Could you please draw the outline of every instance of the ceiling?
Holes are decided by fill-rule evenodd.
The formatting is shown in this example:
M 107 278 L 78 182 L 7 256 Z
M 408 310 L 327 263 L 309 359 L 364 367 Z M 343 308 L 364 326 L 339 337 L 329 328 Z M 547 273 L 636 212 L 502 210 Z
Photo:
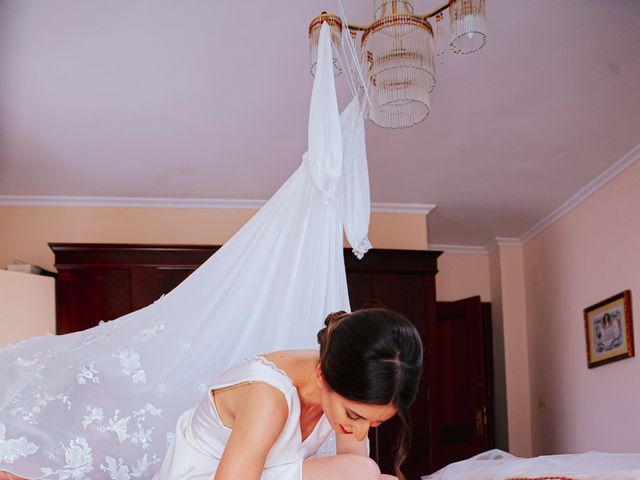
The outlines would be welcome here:
M 323 10 L 338 12 L 337 0 L 279 1 L 188 0 L 90 1 L 0 0 L 0 195 L 5 197 L 110 197 L 180 199 L 267 199 L 297 166 L 306 147 L 307 119 L 312 78 L 309 74 L 307 31 L 309 20 Z M 487 0 L 488 45 L 475 55 L 447 56 L 439 69 L 429 117 L 415 128 L 389 131 L 368 123 L 367 143 L 373 203 L 436 204 L 429 216 L 429 239 L 436 244 L 485 246 L 497 237 L 519 238 L 640 143 L 640 0 Z M 347 17 L 352 23 L 366 23 L 372 18 L 371 0 L 344 0 Z M 433 0 L 415 0 L 416 11 L 427 11 L 434 5 Z M 339 90 L 346 92 L 346 82 L 338 76 Z

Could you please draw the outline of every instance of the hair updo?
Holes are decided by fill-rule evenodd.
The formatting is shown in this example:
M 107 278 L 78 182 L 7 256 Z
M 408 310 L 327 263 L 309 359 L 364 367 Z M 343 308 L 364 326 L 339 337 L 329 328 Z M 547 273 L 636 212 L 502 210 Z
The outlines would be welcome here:
M 377 308 L 359 310 L 352 313 L 338 312 L 328 315 L 323 329 L 319 331 L 317 336 L 320 347 L 320 367 L 327 386 L 346 399 L 357 402 L 376 405 L 393 405 L 403 426 L 398 442 L 398 449 L 394 464 L 397 476 L 404 478 L 399 469 L 407 455 L 411 438 L 410 418 L 409 409 L 416 397 L 422 370 L 423 352 L 420 336 L 414 325 L 401 314 L 390 310 Z

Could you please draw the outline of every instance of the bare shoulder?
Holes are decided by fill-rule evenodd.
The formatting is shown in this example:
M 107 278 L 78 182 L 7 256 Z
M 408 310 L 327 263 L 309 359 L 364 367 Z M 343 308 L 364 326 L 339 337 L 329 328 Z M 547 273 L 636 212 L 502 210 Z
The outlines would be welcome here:
M 284 410 L 285 414 L 289 411 L 287 401 L 282 391 L 275 387 L 265 382 L 250 382 L 234 391 L 234 402 L 236 406 L 235 410 L 236 414 L 245 409 L 260 406 L 264 409 L 266 408 L 278 410 Z
M 257 382 L 246 385 L 235 391 L 235 408 L 231 439 L 233 439 L 232 445 L 232 452 L 239 446 L 246 456 L 254 455 L 259 458 L 266 457 L 267 453 L 283 430 L 288 416 L 288 404 L 282 392 L 269 384 Z
M 236 428 L 239 421 L 246 420 L 250 423 L 261 418 L 271 418 L 275 424 L 283 426 L 288 414 L 288 405 L 283 393 L 275 387 L 263 382 L 248 382 L 233 387 L 214 390 L 212 394 L 219 415 L 224 425 L 232 429 Z

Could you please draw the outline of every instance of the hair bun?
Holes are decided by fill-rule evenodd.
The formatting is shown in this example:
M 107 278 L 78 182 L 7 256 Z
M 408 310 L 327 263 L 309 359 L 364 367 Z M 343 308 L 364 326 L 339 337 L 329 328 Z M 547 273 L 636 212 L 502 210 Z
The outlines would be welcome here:
M 330 313 L 326 318 L 324 322 L 325 326 L 331 328 L 331 327 L 335 327 L 347 314 L 347 312 L 343 311 L 337 311 L 339 312 Z
M 321 352 L 325 350 L 325 347 L 333 331 L 340 322 L 349 314 L 344 311 L 337 311 L 339 312 L 330 313 L 325 319 L 324 323 L 325 327 L 320 330 L 317 335 L 317 340 L 320 346 Z

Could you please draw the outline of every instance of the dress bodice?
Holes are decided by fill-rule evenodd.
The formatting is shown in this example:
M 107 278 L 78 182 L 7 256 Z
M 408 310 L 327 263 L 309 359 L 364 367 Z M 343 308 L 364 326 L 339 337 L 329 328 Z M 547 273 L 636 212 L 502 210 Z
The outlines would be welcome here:
M 223 423 L 217 410 L 211 391 L 250 382 L 262 382 L 270 385 L 282 392 L 288 405 L 288 415 L 283 429 L 267 456 L 262 479 L 271 479 L 294 480 L 298 479 L 302 461 L 314 455 L 329 435 L 331 428 L 324 415 L 320 419 L 310 434 L 303 441 L 300 429 L 300 401 L 297 390 L 289 376 L 274 364 L 261 356 L 254 356 L 246 359 L 222 373 L 214 382 L 196 407 L 186 412 L 180 417 L 176 433 L 162 466 L 155 479 L 160 480 L 175 478 L 193 479 L 210 478 L 217 468 L 232 430 Z

